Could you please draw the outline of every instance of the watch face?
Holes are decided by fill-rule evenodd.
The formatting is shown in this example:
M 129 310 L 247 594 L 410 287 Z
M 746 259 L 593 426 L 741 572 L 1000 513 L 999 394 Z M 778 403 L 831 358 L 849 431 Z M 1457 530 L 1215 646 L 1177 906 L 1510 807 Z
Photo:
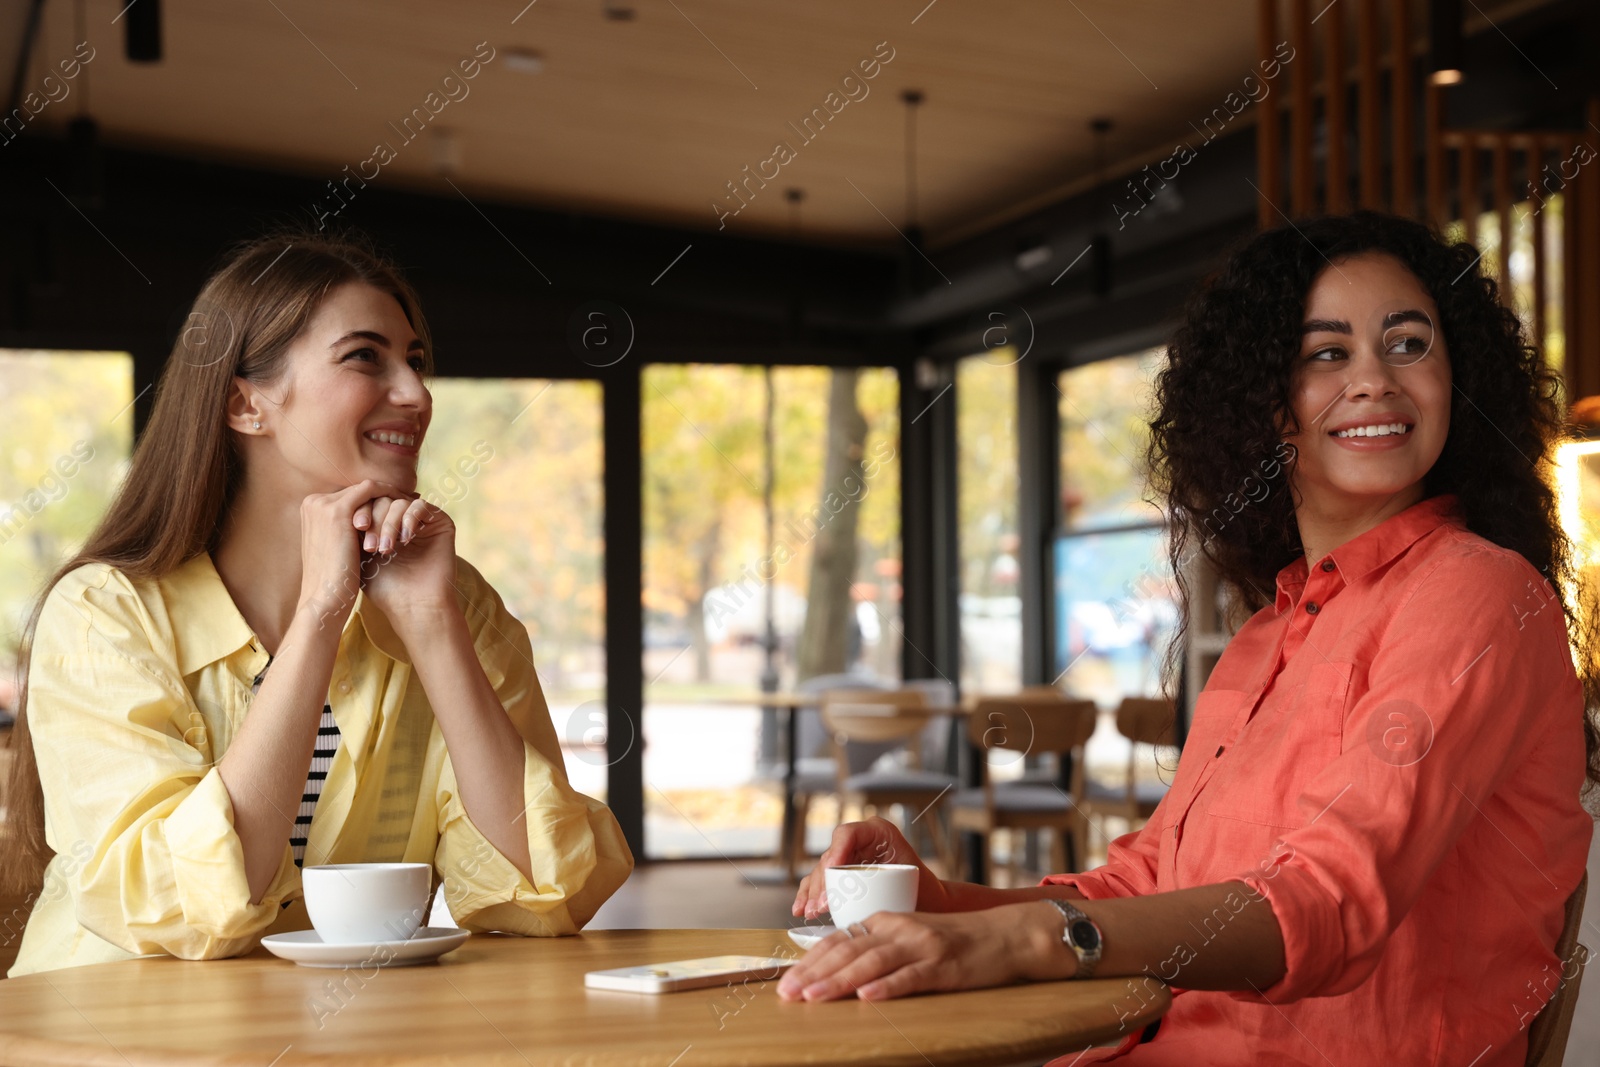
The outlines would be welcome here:
M 1080 920 L 1072 923 L 1070 929 L 1070 934 L 1073 944 L 1078 948 L 1086 952 L 1093 952 L 1100 948 L 1100 937 L 1096 928 L 1091 922 Z

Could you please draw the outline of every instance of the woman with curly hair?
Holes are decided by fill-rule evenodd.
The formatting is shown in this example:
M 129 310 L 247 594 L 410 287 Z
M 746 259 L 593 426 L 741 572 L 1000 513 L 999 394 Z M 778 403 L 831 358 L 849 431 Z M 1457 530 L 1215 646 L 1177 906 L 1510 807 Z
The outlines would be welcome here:
M 1012 891 L 940 880 L 922 865 L 917 914 L 880 914 L 823 942 L 783 976 L 778 992 L 787 999 L 885 998 L 921 991 L 1073 977 L 1130 976 L 1122 1044 L 1083 1055 L 1142 1064 L 1367 1063 L 1522 1065 L 1531 1023 L 1571 965 L 1554 954 L 1566 900 L 1582 878 L 1594 823 L 1581 799 L 1598 781 L 1594 605 L 1579 589 L 1548 478 L 1563 426 L 1556 381 L 1466 244 L 1449 245 L 1416 221 L 1364 212 L 1261 233 L 1244 244 L 1192 299 L 1159 377 L 1149 456 L 1152 484 L 1172 519 L 1171 563 L 1181 581 L 1190 552 L 1203 552 L 1244 621 L 1206 682 L 1172 786 L 1145 827 L 1110 842 L 1105 866 Z M 847 863 L 921 861 L 888 822 L 844 825 L 795 899 L 796 915 L 826 910 L 822 868 Z M 1130 1026 L 1157 978 L 1176 994 L 1159 1025 Z
M 85 545 L 47 583 L 29 624 L 8 818 L 17 839 L 2 876 L 32 906 L 13 976 L 152 953 L 204 960 L 249 952 L 264 934 L 309 929 L 301 884 L 302 865 L 397 861 L 430 864 L 461 927 L 536 936 L 575 933 L 630 873 L 633 860 L 609 809 L 571 789 L 524 628 L 473 565 L 457 557 L 451 517 L 416 493 L 418 459 L 432 416 L 433 345 L 416 294 L 393 266 L 357 240 L 299 233 L 258 239 L 235 251 L 202 288 L 158 383 L 152 413 L 115 500 Z

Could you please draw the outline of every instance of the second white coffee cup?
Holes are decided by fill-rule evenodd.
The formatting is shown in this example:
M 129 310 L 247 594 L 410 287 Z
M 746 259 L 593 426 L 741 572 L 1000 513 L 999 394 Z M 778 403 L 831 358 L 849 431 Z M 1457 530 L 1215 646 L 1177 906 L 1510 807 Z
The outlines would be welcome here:
M 919 869 L 914 864 L 859 864 L 825 868 L 826 901 L 834 925 L 841 929 L 879 912 L 910 912 L 915 910 L 919 883 Z
M 431 865 L 424 863 L 363 863 L 310 866 L 301 871 L 307 914 L 323 943 L 344 944 L 409 940 L 422 925 L 430 904 Z

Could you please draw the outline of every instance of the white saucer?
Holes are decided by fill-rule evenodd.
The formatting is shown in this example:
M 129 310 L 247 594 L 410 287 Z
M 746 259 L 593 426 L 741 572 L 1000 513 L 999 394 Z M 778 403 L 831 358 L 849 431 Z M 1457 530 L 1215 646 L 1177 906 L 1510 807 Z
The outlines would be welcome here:
M 814 925 L 787 929 L 788 936 L 800 947 L 807 950 L 819 943 L 827 937 L 837 932 L 836 926 L 828 925 Z
M 270 935 L 262 938 L 260 944 L 276 956 L 290 960 L 301 966 L 329 968 L 388 966 L 405 966 L 434 960 L 460 946 L 470 937 L 470 931 L 451 927 L 422 927 L 411 939 L 342 944 L 325 944 L 315 930 L 304 930 Z

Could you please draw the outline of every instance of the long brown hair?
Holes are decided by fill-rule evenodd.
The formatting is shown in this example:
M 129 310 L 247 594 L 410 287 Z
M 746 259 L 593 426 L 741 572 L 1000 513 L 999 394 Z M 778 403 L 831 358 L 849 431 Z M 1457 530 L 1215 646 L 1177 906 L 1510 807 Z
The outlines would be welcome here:
M 128 473 L 107 511 L 82 548 L 55 571 L 34 605 L 19 648 L 19 701 L 12 739 L 13 763 L 5 795 L 12 853 L 0 871 L 0 891 L 20 897 L 37 891 L 51 852 L 45 839 L 43 794 L 28 724 L 28 664 L 37 624 L 46 599 L 62 577 L 85 563 L 109 563 L 134 581 L 159 579 L 202 552 L 215 550 L 227 511 L 241 483 L 244 462 L 226 423 L 226 405 L 236 377 L 263 384 L 277 382 L 285 370 L 287 351 L 331 289 L 349 282 L 362 282 L 394 295 L 424 345 L 425 373 L 432 372 L 432 342 L 415 293 L 394 264 L 358 234 L 331 235 L 285 230 L 234 247 L 200 290 L 157 383 L 151 417 L 134 450 Z

